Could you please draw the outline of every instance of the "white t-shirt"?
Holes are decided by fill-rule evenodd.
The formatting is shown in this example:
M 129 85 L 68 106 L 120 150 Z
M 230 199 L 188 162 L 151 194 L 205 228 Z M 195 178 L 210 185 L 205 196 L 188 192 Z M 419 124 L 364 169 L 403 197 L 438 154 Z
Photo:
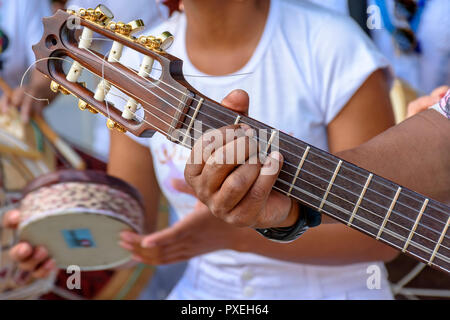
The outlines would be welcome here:
M 48 1 L 34 0 L 1 0 L 0 4 L 0 76 L 13 88 L 19 86 L 23 75 L 26 70 L 36 60 L 31 46 L 35 44 L 42 38 L 43 30 L 42 18 L 51 14 L 49 3 Z M 2 94 L 0 89 L 0 96 Z
M 420 22 L 419 28 L 416 35 L 421 45 L 422 54 L 403 54 L 397 51 L 394 45 L 391 34 L 384 28 L 372 30 L 371 32 L 373 39 L 377 46 L 388 59 L 391 63 L 397 76 L 407 82 L 422 95 L 428 94 L 434 89 L 440 86 L 450 84 L 450 0 L 432 0 L 426 2 Z M 322 6 L 339 12 L 348 14 L 348 0 L 308 0 Z M 387 7 L 390 14 L 390 18 L 394 25 L 405 26 L 402 22 L 396 19 L 394 13 L 394 0 L 386 0 Z M 373 5 L 375 1 L 369 0 L 368 4 Z
M 80 8 L 94 8 L 100 3 L 107 6 L 112 11 L 115 16 L 113 21 L 122 21 L 127 23 L 133 20 L 140 19 L 145 23 L 146 30 L 166 20 L 168 16 L 168 8 L 155 0 L 134 0 L 130 1 L 112 0 L 70 0 L 67 5 L 68 9 L 78 10 Z M 110 133 L 106 126 L 104 116 L 97 115 L 95 123 L 95 138 L 93 141 L 93 149 L 96 155 L 103 159 L 108 159 L 110 139 Z M 112 42 L 105 41 L 103 45 L 105 52 L 111 49 Z M 109 48 L 107 47 L 109 43 Z
M 376 69 L 388 67 L 388 63 L 353 21 L 347 17 L 334 14 L 319 7 L 305 2 L 282 0 L 272 0 L 268 20 L 261 40 L 249 62 L 234 75 L 219 77 L 206 77 L 189 62 L 185 44 L 186 18 L 184 14 L 177 14 L 156 29 L 156 34 L 166 29 L 175 35 L 175 42 L 169 52 L 183 60 L 186 79 L 197 89 L 211 98 L 220 101 L 233 89 L 244 89 L 250 94 L 250 116 L 277 128 L 324 150 L 328 149 L 327 126 L 336 116 L 365 81 Z M 320 267 L 280 261 L 249 253 L 241 253 L 229 250 L 222 250 L 191 259 L 183 277 L 171 294 L 170 299 L 311 299 L 392 298 L 383 264 L 378 262 L 334 267 Z M 150 140 L 150 147 L 153 155 L 155 170 L 161 189 L 181 219 L 193 210 L 196 198 L 178 192 L 171 187 L 171 179 L 182 178 L 189 151 L 168 141 L 164 136 L 157 134 Z M 370 264 L 377 264 L 382 272 L 382 290 L 368 290 L 366 284 L 368 276 L 365 271 Z M 136 68 L 142 58 L 134 53 L 127 53 L 123 60 Z

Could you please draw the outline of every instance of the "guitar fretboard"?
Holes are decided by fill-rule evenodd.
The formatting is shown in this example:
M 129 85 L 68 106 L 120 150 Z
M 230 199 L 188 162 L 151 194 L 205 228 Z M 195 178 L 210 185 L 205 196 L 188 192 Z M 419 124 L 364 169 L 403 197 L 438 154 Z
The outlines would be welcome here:
M 329 216 L 380 241 L 415 257 L 429 265 L 450 272 L 450 240 L 447 235 L 450 221 L 450 209 L 444 205 L 367 171 L 262 123 L 224 108 L 220 105 L 202 96 L 196 96 L 184 119 L 182 127 L 187 133 L 176 141 L 190 148 L 200 134 L 194 126 L 194 121 L 201 121 L 202 134 L 213 128 L 218 128 L 233 124 L 244 123 L 255 129 L 260 140 L 260 149 L 270 152 L 276 148 L 283 154 L 285 161 L 275 186 L 274 190 L 297 200 L 302 204 Z M 259 137 L 260 132 L 267 132 L 266 137 Z M 273 141 L 278 141 L 278 146 L 272 145 Z

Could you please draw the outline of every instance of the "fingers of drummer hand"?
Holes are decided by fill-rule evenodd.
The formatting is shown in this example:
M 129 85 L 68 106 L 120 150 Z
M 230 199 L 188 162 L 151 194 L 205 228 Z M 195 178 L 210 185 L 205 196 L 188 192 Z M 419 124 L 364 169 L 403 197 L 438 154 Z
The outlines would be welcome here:
M 57 270 L 57 266 L 55 260 L 51 259 L 50 259 L 40 266 L 32 273 L 33 277 L 39 279 L 44 279 L 48 277 L 52 271 L 53 271 Z
M 146 248 L 152 248 L 158 246 L 158 247 L 167 246 L 179 242 L 189 233 L 190 229 L 186 227 L 188 223 L 188 221 L 184 219 L 178 222 L 173 226 L 160 231 L 153 234 L 149 235 L 142 239 L 141 243 L 141 247 Z
M 412 102 L 408 105 L 408 111 L 407 113 L 408 117 L 412 116 L 425 110 L 437 103 L 441 100 L 437 97 L 429 96 L 424 96 Z
M 273 152 L 266 159 L 257 179 L 236 209 L 235 213 L 228 218 L 227 222 L 238 227 L 253 227 L 256 225 L 264 224 L 264 221 L 259 221 L 260 215 L 259 215 L 263 210 L 269 196 L 281 170 L 283 163 L 283 156 L 278 152 Z
M 24 261 L 28 258 L 33 254 L 33 248 L 30 244 L 25 242 L 21 242 L 10 249 L 9 254 L 12 260 L 16 262 L 20 262 Z
M 48 251 L 43 247 L 37 247 L 34 251 L 34 253 L 28 258 L 24 260 L 23 260 L 19 263 L 19 267 L 21 270 L 30 271 L 34 271 L 37 267 L 37 266 L 41 264 L 49 258 Z
M 444 96 L 450 88 L 450 87 L 445 85 L 435 89 L 431 94 L 432 97 L 436 97 L 440 99 L 444 97 Z
M 240 113 L 246 115 L 248 114 L 249 104 L 249 97 L 248 93 L 243 90 L 238 89 L 231 92 L 228 96 L 223 99 L 222 104 L 227 108 Z
M 216 150 L 238 137 L 252 134 L 252 132 L 247 125 L 233 125 L 214 130 L 209 131 L 202 136 L 195 144 L 193 148 L 185 169 L 185 179 L 188 184 L 193 187 L 196 192 L 194 184 L 196 179 L 202 172 L 205 163 Z
M 2 223 L 5 228 L 14 229 L 16 229 L 20 223 L 21 217 L 20 211 L 16 210 L 11 210 L 4 215 Z
M 228 216 L 238 204 L 245 196 L 257 179 L 260 173 L 261 165 L 258 161 L 258 156 L 254 155 L 244 164 L 235 169 L 225 180 L 217 193 L 213 197 L 212 201 L 209 202 L 211 212 L 217 217 L 226 221 Z
M 212 194 L 218 191 L 224 181 L 231 172 L 241 165 L 245 164 L 249 158 L 257 153 L 258 149 L 258 145 L 255 139 L 244 136 L 231 141 L 224 146 L 218 149 L 208 160 L 203 169 L 199 183 L 203 186 L 201 187 L 208 189 L 208 194 Z M 199 199 L 203 201 L 207 199 Z
M 172 179 L 171 182 L 172 187 L 176 190 L 183 193 L 188 194 L 195 196 L 195 192 L 193 188 L 189 185 L 187 183 L 185 180 L 186 179 Z
M 25 89 L 19 87 L 14 90 L 12 95 L 11 100 L 12 107 L 13 107 L 17 108 L 22 107 L 22 103 L 23 103 L 26 96 L 25 93 Z
M 34 102 L 31 97 L 25 96 L 23 100 L 23 102 L 21 106 L 21 119 L 23 123 L 28 123 L 32 112 L 33 111 L 32 106 L 33 108 L 33 102 Z
M 138 234 L 130 231 L 124 231 L 120 233 L 120 241 L 133 247 L 140 246 L 140 244 L 144 236 Z
M 10 101 L 7 95 L 5 94 L 4 93 L 0 99 L 0 110 L 3 114 L 4 113 L 8 112 L 9 106 L 10 105 Z

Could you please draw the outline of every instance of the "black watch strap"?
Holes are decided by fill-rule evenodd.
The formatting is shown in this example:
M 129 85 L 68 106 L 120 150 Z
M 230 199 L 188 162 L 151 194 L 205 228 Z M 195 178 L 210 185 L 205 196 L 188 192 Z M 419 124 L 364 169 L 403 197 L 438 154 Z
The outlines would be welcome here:
M 297 221 L 294 225 L 290 227 L 276 228 L 260 229 L 256 229 L 256 231 L 266 238 L 273 241 L 277 242 L 288 243 L 296 240 L 302 235 L 310 228 L 315 227 L 321 224 L 321 214 L 314 210 L 303 206 L 296 202 L 294 203 L 299 206 L 299 217 Z

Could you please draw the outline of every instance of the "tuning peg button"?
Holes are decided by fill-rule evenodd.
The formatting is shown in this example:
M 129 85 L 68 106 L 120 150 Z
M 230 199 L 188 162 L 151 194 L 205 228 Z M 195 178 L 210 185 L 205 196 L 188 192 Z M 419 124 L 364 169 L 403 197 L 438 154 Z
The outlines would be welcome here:
M 69 95 L 71 94 L 70 91 L 65 88 L 56 82 L 54 81 L 52 81 L 50 85 L 50 89 L 55 93 L 61 93 L 65 95 Z
M 107 120 L 107 125 L 108 129 L 113 130 L 115 129 L 116 130 L 121 133 L 126 133 L 126 129 L 120 125 L 118 124 L 114 121 L 110 119 Z
M 169 49 L 172 45 L 174 41 L 174 37 L 170 32 L 166 31 L 162 33 L 158 38 L 161 42 L 160 48 L 165 51 Z

